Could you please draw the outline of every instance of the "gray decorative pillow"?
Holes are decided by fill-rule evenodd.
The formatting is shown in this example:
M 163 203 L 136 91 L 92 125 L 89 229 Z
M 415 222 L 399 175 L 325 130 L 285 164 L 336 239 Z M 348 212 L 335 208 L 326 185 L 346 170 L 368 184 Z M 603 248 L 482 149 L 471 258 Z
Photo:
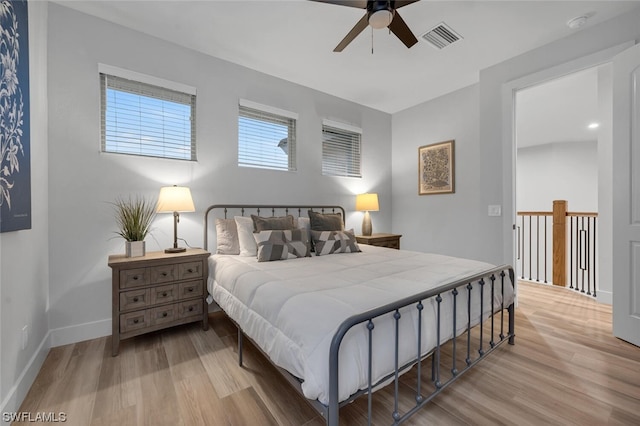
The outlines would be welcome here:
M 295 228 L 294 223 L 294 219 L 292 215 L 290 215 L 279 217 L 262 217 L 255 215 L 251 215 L 254 225 L 254 232 L 259 232 L 265 230 L 289 230 Z
M 353 230 L 343 231 L 316 231 L 312 230 L 311 232 L 313 243 L 315 247 L 315 252 L 317 256 L 338 253 L 349 253 L 360 252 Z
M 331 213 L 327 214 L 323 213 L 318 213 L 308 209 L 308 216 L 310 220 L 310 226 L 312 231 L 342 231 L 344 228 L 342 215 L 338 213 Z
M 309 256 L 309 247 L 304 230 L 300 229 L 292 230 L 265 230 L 254 234 L 258 249 L 257 254 L 257 258 L 259 262 L 278 260 L 282 260 L 300 257 L 305 257 Z
M 240 250 L 238 234 L 236 223 L 234 219 L 224 219 L 216 218 L 215 221 L 216 228 L 217 254 L 232 255 L 236 255 L 240 254 Z

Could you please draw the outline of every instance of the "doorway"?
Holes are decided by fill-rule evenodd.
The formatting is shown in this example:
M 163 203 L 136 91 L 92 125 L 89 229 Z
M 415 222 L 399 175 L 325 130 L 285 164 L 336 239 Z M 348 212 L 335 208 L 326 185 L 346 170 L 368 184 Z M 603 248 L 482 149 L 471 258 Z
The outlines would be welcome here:
M 598 153 L 610 150 L 611 137 L 605 137 L 610 128 L 606 107 L 610 105 L 611 87 L 610 65 L 599 65 L 574 72 L 517 90 L 515 94 L 516 202 L 517 215 L 516 226 L 516 264 L 519 279 L 571 288 L 590 296 L 597 297 L 598 243 L 598 182 L 599 168 Z

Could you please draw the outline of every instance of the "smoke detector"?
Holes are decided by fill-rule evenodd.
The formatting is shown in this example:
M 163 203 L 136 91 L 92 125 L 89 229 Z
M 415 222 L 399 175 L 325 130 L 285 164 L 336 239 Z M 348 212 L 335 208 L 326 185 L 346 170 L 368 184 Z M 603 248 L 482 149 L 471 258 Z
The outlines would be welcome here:
M 578 29 L 585 25 L 588 19 L 592 17 L 595 13 L 589 13 L 584 15 L 578 16 L 569 20 L 566 24 L 569 28 L 573 30 Z

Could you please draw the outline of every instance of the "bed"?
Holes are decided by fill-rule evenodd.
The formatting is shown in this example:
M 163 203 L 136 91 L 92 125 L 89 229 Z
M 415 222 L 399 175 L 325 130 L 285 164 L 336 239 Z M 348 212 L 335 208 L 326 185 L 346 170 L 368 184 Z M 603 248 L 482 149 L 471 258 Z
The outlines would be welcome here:
M 216 236 L 216 250 L 209 260 L 208 292 L 238 327 L 239 361 L 241 365 L 243 338 L 247 336 L 325 418 L 328 425 L 338 425 L 338 408 L 364 394 L 368 395 L 368 416 L 371 423 L 371 399 L 374 390 L 393 383 L 395 398 L 391 422 L 396 424 L 404 421 L 479 361 L 504 342 L 514 343 L 514 273 L 509 266 L 496 267 L 483 262 L 440 255 L 390 249 L 357 244 L 352 232 L 344 229 L 345 210 L 339 206 L 289 206 L 213 205 L 205 213 L 205 249 L 208 245 L 210 233 Z M 398 407 L 398 385 L 400 376 L 413 367 L 418 370 L 415 388 L 415 405 L 401 413 Z M 445 375 L 440 357 L 441 345 L 453 341 L 453 355 Z M 432 387 L 421 386 L 423 374 L 429 375 Z M 432 360 L 429 371 L 423 372 L 423 359 Z M 211 217 L 215 219 L 215 231 L 208 228 Z

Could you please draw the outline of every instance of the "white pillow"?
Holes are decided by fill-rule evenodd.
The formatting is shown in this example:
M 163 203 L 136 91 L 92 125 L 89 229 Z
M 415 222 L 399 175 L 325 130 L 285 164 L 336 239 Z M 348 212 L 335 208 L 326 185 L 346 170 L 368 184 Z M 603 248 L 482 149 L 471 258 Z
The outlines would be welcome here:
M 257 256 L 257 245 L 253 235 L 254 225 L 253 221 L 251 217 L 235 216 L 234 218 L 237 227 L 240 250 L 240 256 Z

